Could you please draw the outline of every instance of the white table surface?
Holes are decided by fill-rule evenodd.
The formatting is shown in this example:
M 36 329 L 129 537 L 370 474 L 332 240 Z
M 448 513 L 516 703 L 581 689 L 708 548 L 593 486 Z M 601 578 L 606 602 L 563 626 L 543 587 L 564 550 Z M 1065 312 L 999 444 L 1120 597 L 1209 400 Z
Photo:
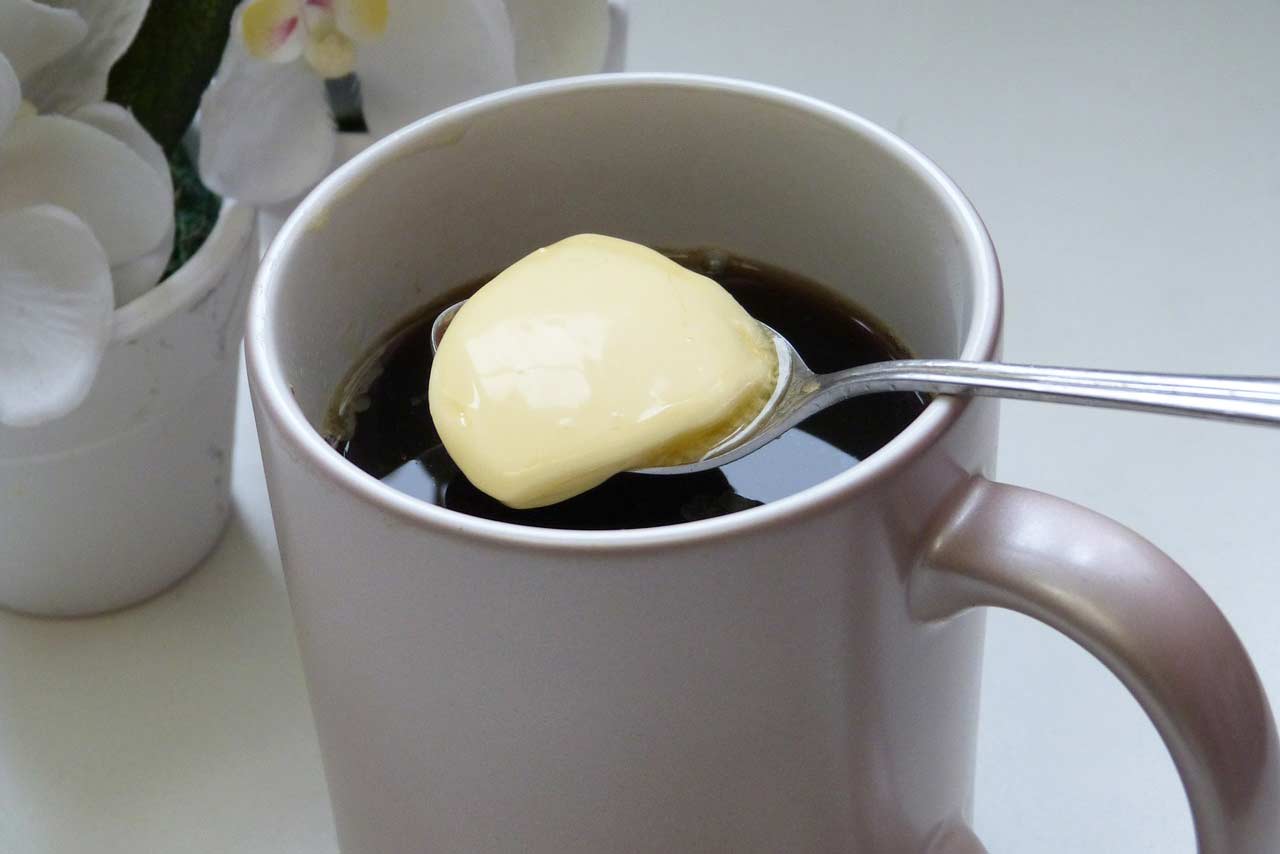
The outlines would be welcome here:
M 1210 3 L 1087 0 L 1073 3 L 923 0 L 633 0 L 631 68 L 709 72 L 758 79 L 811 93 L 861 113 L 899 133 L 936 159 L 967 191 L 991 228 L 1004 265 L 1008 298 L 1006 356 L 1012 360 L 1197 372 L 1280 373 L 1280 9 L 1275 0 Z M 227 536 L 203 568 L 171 592 L 135 610 L 89 621 L 42 621 L 0 613 L 0 850 L 9 854 L 170 854 L 332 854 L 336 849 L 314 733 L 304 691 L 247 401 L 241 396 L 233 486 L 236 512 Z M 1273 699 L 1280 693 L 1280 431 L 1031 404 L 1005 405 L 999 476 L 1083 502 L 1144 532 L 1186 566 L 1217 600 L 1250 651 Z M 988 634 L 975 824 L 993 853 L 1193 852 L 1189 813 L 1171 762 L 1134 700 L 1089 656 L 1026 619 L 993 613 Z

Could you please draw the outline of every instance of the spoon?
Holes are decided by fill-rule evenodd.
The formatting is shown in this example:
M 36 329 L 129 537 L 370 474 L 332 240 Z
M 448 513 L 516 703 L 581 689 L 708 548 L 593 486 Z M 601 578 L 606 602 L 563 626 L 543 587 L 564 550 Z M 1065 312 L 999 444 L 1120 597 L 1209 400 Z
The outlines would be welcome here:
M 814 374 L 789 342 L 772 328 L 761 324 L 772 339 L 778 358 L 778 380 L 772 394 L 757 417 L 719 443 L 698 460 L 686 464 L 639 469 L 637 473 L 666 475 L 691 473 L 719 467 L 750 454 L 809 417 L 841 401 L 860 395 L 892 391 L 975 395 L 1065 403 L 1183 415 L 1226 421 L 1280 425 L 1280 378 L 1174 375 L 937 359 L 896 360 L 862 365 L 835 373 Z M 432 324 L 431 337 L 433 352 L 463 302 L 459 302 L 443 310 Z

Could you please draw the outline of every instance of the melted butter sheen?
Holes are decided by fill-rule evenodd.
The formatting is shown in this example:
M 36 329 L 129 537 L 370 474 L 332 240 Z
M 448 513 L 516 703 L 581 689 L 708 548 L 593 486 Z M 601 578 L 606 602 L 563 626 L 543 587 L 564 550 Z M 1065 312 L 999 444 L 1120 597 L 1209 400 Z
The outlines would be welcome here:
M 628 469 L 694 460 L 759 412 L 774 385 L 777 361 L 765 332 L 719 284 L 641 245 L 600 235 L 576 235 L 535 252 L 512 265 L 479 290 L 453 319 L 434 358 L 429 383 L 429 411 L 446 450 L 469 480 L 481 490 L 514 509 L 540 507 L 573 497 Z

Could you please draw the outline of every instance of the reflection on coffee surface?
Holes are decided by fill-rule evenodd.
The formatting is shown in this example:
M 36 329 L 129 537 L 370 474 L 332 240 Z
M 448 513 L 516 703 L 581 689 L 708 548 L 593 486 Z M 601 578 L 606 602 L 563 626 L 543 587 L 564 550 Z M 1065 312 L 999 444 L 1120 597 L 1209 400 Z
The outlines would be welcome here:
M 843 471 L 884 445 L 922 411 L 926 399 L 914 393 L 879 394 L 851 399 L 818 414 L 769 445 L 718 470 L 685 475 L 619 474 L 580 495 L 546 506 L 516 511 L 480 491 L 466 479 L 444 448 L 429 412 L 428 385 L 433 359 L 430 335 L 433 319 L 443 309 L 475 292 L 488 278 L 450 292 L 401 323 L 361 360 L 335 394 L 328 427 L 330 443 L 345 457 L 371 475 L 414 497 L 467 514 L 519 524 L 566 529 L 615 529 L 660 526 L 723 515 L 791 495 Z M 783 334 L 815 372 L 829 372 L 867 363 L 911 356 L 877 320 L 833 292 L 794 274 L 712 250 L 665 253 L 681 264 L 718 282 L 752 316 Z

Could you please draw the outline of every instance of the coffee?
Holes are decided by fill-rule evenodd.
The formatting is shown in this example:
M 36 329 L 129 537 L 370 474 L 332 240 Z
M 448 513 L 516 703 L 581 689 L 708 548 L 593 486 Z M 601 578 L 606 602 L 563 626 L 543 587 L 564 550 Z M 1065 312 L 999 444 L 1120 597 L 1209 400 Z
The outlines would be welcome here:
M 416 498 L 474 516 L 537 527 L 590 530 L 652 527 L 710 518 L 782 498 L 834 476 L 880 448 L 921 412 L 927 400 L 915 393 L 878 394 L 851 399 L 814 416 L 769 445 L 718 470 L 678 476 L 623 474 L 565 502 L 529 510 L 513 510 L 479 491 L 461 473 L 440 442 L 428 410 L 427 386 L 432 360 L 430 329 L 435 316 L 445 307 L 473 293 L 488 277 L 452 291 L 397 325 L 356 365 L 335 395 L 327 429 L 329 441 L 340 454 L 371 475 Z M 906 348 L 878 321 L 832 291 L 795 274 L 712 250 L 668 252 L 678 262 L 717 281 L 755 317 L 788 338 L 813 370 L 822 373 L 873 362 L 910 357 Z

